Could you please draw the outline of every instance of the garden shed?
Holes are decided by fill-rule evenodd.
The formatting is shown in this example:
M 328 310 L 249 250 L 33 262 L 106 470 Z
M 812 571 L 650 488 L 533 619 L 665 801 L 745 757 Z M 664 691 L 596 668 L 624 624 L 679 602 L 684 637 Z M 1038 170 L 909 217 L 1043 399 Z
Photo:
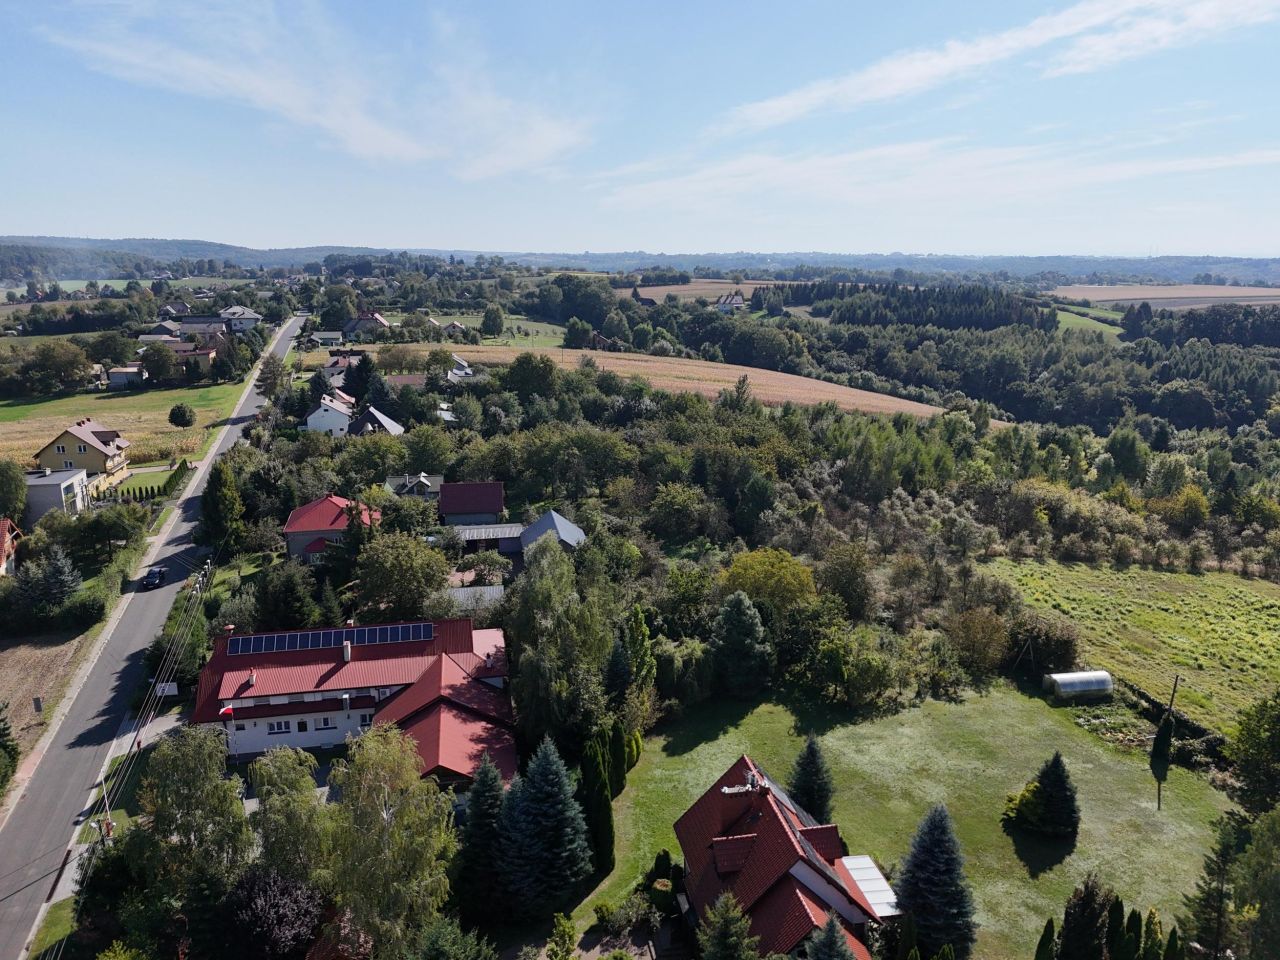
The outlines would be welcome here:
M 1043 686 L 1058 700 L 1095 699 L 1109 697 L 1113 691 L 1114 685 L 1111 673 L 1101 670 L 1046 674 L 1043 679 Z

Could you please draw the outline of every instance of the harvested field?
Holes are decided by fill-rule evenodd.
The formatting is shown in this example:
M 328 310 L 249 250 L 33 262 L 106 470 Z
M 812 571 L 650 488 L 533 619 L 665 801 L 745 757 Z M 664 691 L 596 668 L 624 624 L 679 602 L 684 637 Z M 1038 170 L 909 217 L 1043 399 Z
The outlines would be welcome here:
M 13 637 L 0 640 L 0 703 L 9 702 L 9 717 L 21 749 L 25 753 L 39 738 L 62 690 L 78 662 L 78 655 L 89 642 L 90 634 L 78 635 L 70 630 L 33 637 Z M 36 715 L 32 699 L 35 695 L 44 698 L 43 717 Z
M 639 287 L 640 295 L 660 301 L 669 293 L 674 293 L 682 300 L 692 300 L 702 296 L 710 300 L 739 289 L 748 299 L 756 288 L 776 285 L 783 281 L 744 281 L 738 284 L 728 280 L 695 279 L 687 284 L 679 284 L 644 286 Z M 630 288 L 616 290 L 620 297 L 630 297 L 631 292 Z
M 747 375 L 755 396 L 767 405 L 780 405 L 788 401 L 804 404 L 833 403 L 845 410 L 888 415 L 904 412 L 924 419 L 943 412 L 941 408 L 913 401 L 829 383 L 801 376 L 735 365 L 680 358 L 668 358 L 645 355 L 579 351 L 552 348 L 527 350 L 521 348 L 459 345 L 452 351 L 475 363 L 507 364 L 523 351 L 549 355 L 563 368 L 575 369 L 583 357 L 590 356 L 601 369 L 614 371 L 623 376 L 642 376 L 656 388 L 671 391 L 691 392 L 714 398 L 723 389 L 732 387 L 743 374 Z
M 1199 284 L 1147 285 L 1128 285 L 1074 285 L 1059 287 L 1049 292 L 1051 296 L 1073 299 L 1087 299 L 1095 303 L 1110 303 L 1122 305 L 1147 301 L 1154 308 L 1184 309 L 1221 303 L 1266 304 L 1280 304 L 1280 288 L 1237 287 Z

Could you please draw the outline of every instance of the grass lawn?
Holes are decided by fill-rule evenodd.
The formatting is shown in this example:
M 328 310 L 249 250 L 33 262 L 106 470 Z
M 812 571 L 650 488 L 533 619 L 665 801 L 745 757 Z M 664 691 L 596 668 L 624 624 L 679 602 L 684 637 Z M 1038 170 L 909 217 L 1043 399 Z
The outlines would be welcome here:
M 150 471 L 143 473 L 134 473 L 123 483 L 118 488 L 121 493 L 128 494 L 147 487 L 162 487 L 176 470 Z
M 75 928 L 74 907 L 74 898 L 69 897 L 50 905 L 33 941 L 29 955 L 34 960 L 39 960 L 47 950 L 52 955 L 52 949 L 69 936 Z
M 141 811 L 137 796 L 154 746 L 147 746 L 129 765 L 127 771 L 123 769 L 126 758 L 123 754 L 112 759 L 104 783 L 112 798 L 111 814 L 117 837 Z M 94 823 L 87 821 L 81 828 L 78 839 L 82 844 L 97 840 L 100 834 Z M 104 814 L 99 804 L 103 793 L 101 786 L 95 793 L 93 810 L 97 820 Z
M 819 733 L 836 782 L 835 818 L 852 853 L 869 853 L 887 867 L 904 856 L 918 822 L 931 804 L 945 801 L 956 823 L 982 924 L 976 954 L 986 960 L 1023 960 L 1031 955 L 1047 917 L 1060 917 L 1067 895 L 1088 870 L 1095 869 L 1134 907 L 1156 907 L 1167 919 L 1179 909 L 1181 895 L 1192 888 L 1211 840 L 1210 823 L 1227 805 L 1202 777 L 1174 768 L 1164 789 L 1164 811 L 1155 812 L 1155 786 L 1144 756 L 1115 748 L 1076 725 L 1073 713 L 1003 685 L 958 704 L 931 702 L 890 717 L 859 723 L 829 723 L 820 718 L 799 719 L 776 703 L 711 702 L 694 708 L 652 737 L 615 806 L 617 868 L 575 912 L 579 927 L 589 924 L 593 902 L 621 899 L 650 866 L 657 850 L 664 847 L 680 857 L 671 824 L 744 751 L 784 782 L 808 728 Z M 1005 835 L 999 821 L 1006 794 L 1022 787 L 1056 748 L 1063 752 L 1078 790 L 1084 820 L 1075 850 L 1050 849 Z
M 1107 669 L 1156 696 L 1168 695 L 1175 673 L 1182 674 L 1177 703 L 1190 717 L 1229 734 L 1239 711 L 1259 697 L 1270 694 L 1280 682 L 1280 586 L 1262 580 L 1247 580 L 1229 573 L 1182 574 L 1051 562 L 1016 562 L 1001 560 L 993 564 L 995 571 L 1017 583 L 1029 603 L 1061 612 L 1078 625 L 1086 641 L 1083 655 L 1091 666 Z
M 30 457 L 76 419 L 88 416 L 120 432 L 131 442 L 130 459 L 134 465 L 168 459 L 170 453 L 193 458 L 200 457 L 215 435 L 209 428 L 221 426 L 230 416 L 244 388 L 244 383 L 232 382 L 218 385 L 157 389 L 138 392 L 108 391 L 35 400 L 13 399 L 0 401 L 0 457 L 10 457 L 22 461 Z M 169 409 L 180 401 L 191 405 L 196 413 L 196 426 L 185 431 L 168 424 Z
M 1123 332 L 1122 328 L 1095 318 L 1082 316 L 1063 310 L 1058 310 L 1057 315 L 1060 330 L 1081 330 L 1091 332 L 1100 332 L 1113 337 L 1117 337 Z

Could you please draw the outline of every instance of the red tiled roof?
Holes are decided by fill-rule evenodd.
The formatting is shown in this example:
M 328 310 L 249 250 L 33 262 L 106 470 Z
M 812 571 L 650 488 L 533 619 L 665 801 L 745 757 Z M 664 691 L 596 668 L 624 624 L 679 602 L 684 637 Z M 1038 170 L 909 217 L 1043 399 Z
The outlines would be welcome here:
M 284 533 L 339 531 L 346 531 L 349 521 L 346 511 L 353 501 L 330 494 L 317 500 L 294 509 L 290 514 L 284 528 Z M 361 505 L 362 519 L 365 525 L 380 521 L 380 511 L 372 510 L 366 505 Z
M 845 851 L 836 826 L 818 824 L 747 758 L 743 755 L 674 824 L 686 865 L 686 884 L 690 899 L 699 917 L 724 892 L 732 892 L 742 908 L 752 919 L 752 934 L 761 936 L 761 953 L 788 953 L 827 919 L 828 905 L 801 877 L 814 876 L 819 889 L 839 890 L 846 913 L 878 919 L 868 900 L 839 861 Z M 854 954 L 861 958 L 870 957 L 866 947 L 860 943 Z
M 504 488 L 502 482 L 461 482 L 457 483 L 441 483 L 438 510 L 443 517 L 453 514 L 501 514 L 504 508 Z

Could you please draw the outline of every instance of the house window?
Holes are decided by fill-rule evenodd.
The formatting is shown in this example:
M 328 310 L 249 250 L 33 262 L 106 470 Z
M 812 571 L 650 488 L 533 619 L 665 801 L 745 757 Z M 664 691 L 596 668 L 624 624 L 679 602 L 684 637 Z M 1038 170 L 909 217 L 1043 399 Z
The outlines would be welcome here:
M 83 454 L 87 452 L 87 445 L 83 444 L 79 444 L 77 447 L 77 453 Z
M 55 447 L 55 451 L 60 454 L 64 454 L 66 451 L 65 445 L 61 444 L 57 444 Z
M 307 732 L 308 728 L 308 723 L 304 720 L 299 720 L 297 729 L 299 733 Z
M 327 716 L 323 716 L 316 719 L 316 730 L 328 730 L 335 729 L 335 723 L 332 717 Z
M 373 713 L 360 713 L 360 725 L 363 727 L 371 726 L 373 718 Z
M 235 731 L 244 731 L 246 728 L 244 723 L 235 723 Z
M 304 702 L 304 694 L 298 693 L 300 694 L 288 694 L 288 703 L 299 703 Z
M 291 721 L 287 720 L 281 720 L 279 721 L 269 721 L 268 726 L 268 734 L 273 735 L 291 733 Z
M 71 460 L 64 460 L 64 469 L 71 469 L 75 466 Z

